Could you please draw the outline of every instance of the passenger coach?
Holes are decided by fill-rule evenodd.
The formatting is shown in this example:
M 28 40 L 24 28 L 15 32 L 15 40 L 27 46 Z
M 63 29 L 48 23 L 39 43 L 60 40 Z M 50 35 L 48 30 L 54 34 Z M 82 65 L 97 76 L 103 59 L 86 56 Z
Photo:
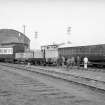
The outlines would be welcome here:
M 83 59 L 85 56 L 88 57 L 90 64 L 97 66 L 105 66 L 105 44 L 101 44 L 97 45 L 93 45 L 83 46 L 67 47 L 60 47 L 58 50 L 59 55 L 64 56 L 67 60 L 68 57 L 72 57 L 72 56 L 76 58 L 78 57 L 76 56 L 80 56 L 82 62 L 83 60 Z
M 2 46 L 0 48 L 0 61 L 5 62 L 11 62 L 11 63 L 15 62 L 15 53 L 20 52 L 24 52 L 24 44 L 23 46 L 21 45 L 7 45 L 9 46 L 4 46 L 6 47 Z

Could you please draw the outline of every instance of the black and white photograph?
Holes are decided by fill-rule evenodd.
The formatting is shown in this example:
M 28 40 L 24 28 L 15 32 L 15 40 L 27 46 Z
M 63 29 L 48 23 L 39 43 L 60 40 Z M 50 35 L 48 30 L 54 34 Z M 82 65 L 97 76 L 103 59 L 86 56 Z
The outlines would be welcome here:
M 105 0 L 0 0 L 0 63 L 0 105 L 105 105 Z

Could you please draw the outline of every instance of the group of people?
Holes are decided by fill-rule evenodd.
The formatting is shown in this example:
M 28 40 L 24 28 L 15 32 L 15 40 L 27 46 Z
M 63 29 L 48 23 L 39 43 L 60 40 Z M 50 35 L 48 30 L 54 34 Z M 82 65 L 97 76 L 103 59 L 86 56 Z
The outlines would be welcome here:
M 66 59 L 62 56 L 58 56 L 60 57 L 56 60 L 58 61 L 56 62 L 58 67 L 62 66 L 63 68 L 65 66 L 67 70 L 71 69 L 75 66 L 77 66 L 77 69 L 81 69 L 80 68 L 81 61 L 82 61 L 84 65 L 84 69 L 87 69 L 88 61 L 88 59 L 89 58 L 85 57 L 81 60 L 81 59 L 78 55 L 75 59 L 75 57 L 69 57 Z M 30 62 L 28 62 L 26 68 L 30 68 L 31 67 L 30 64 L 31 66 Z
M 82 60 L 81 59 L 78 55 L 75 59 L 75 57 L 70 57 L 67 59 L 66 59 L 62 56 L 61 55 L 57 61 L 57 65 L 60 66 L 64 66 L 65 64 L 67 69 L 71 68 L 72 69 L 76 64 L 78 70 L 79 68 L 80 70 L 80 65 Z M 83 58 L 84 69 L 87 69 L 88 62 L 88 58 L 86 57 Z

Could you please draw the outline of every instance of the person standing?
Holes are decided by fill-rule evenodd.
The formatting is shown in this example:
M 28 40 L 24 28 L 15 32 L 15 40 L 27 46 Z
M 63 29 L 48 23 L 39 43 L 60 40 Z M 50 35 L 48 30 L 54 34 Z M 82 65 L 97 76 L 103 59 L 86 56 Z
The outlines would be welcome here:
M 65 63 L 65 57 L 62 56 L 62 67 L 64 67 Z
M 83 62 L 84 60 L 84 69 L 87 69 L 88 59 L 87 57 L 84 57 Z
M 80 69 L 80 58 L 81 57 L 77 56 L 77 69 Z
M 66 62 L 67 63 L 66 65 L 66 69 L 68 72 L 70 65 L 71 67 L 71 58 L 68 58 Z
M 57 67 L 60 68 L 58 67 L 62 66 L 62 59 L 61 54 L 57 59 Z
M 26 68 L 26 69 L 30 69 L 31 67 L 30 61 L 29 63 L 28 61 Z
M 71 69 L 74 67 L 75 63 L 75 58 L 73 57 L 71 57 Z

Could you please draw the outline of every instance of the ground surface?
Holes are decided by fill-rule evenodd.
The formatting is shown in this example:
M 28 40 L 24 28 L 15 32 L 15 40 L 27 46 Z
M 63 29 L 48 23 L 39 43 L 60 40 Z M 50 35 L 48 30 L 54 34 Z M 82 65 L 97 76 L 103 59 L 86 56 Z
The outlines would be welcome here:
M 0 105 L 105 105 L 105 97 L 103 97 L 98 94 L 98 95 L 93 92 L 85 90 L 84 88 L 78 88 L 70 84 L 63 81 L 64 82 L 54 79 L 56 80 L 51 79 L 48 77 L 46 77 L 36 74 L 23 71 L 15 70 L 1 66 L 0 67 Z

